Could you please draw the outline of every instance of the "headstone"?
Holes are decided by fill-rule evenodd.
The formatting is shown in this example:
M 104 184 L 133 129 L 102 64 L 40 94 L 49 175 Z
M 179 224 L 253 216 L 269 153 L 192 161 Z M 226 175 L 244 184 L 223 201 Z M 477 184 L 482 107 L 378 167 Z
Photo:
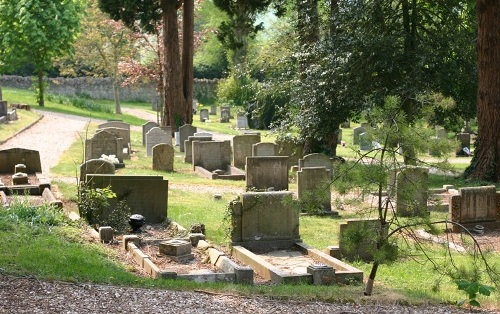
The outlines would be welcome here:
M 171 135 L 170 135 L 159 127 L 153 127 L 146 135 L 146 152 L 147 156 L 151 156 L 152 154 L 152 149 L 155 145 L 160 144 L 170 144 L 172 143 L 171 139 Z
M 179 138 L 180 152 L 184 152 L 184 143 L 188 138 L 190 136 L 195 136 L 193 135 L 197 132 L 197 128 L 189 124 L 185 124 L 179 128 Z
M 7 116 L 8 107 L 7 104 L 8 104 L 7 101 L 1 101 L 0 99 L 0 116 Z
M 198 103 L 197 99 L 194 99 L 193 97 L 192 103 L 193 113 L 195 113 L 196 115 L 197 111 L 197 103 Z
M 272 187 L 276 191 L 288 190 L 288 181 L 289 177 L 288 168 L 288 157 L 284 156 L 269 156 L 265 157 L 246 157 L 246 190 L 255 190 L 265 191 Z
M 185 155 L 184 158 L 184 162 L 188 163 L 192 163 L 192 142 L 195 141 L 210 141 L 212 140 L 212 136 L 189 136 L 187 140 L 184 141 L 184 151 Z
M 233 151 L 233 166 L 240 168 L 244 168 L 246 162 L 245 158 L 251 156 L 252 156 L 252 148 L 253 144 L 259 143 L 261 141 L 261 137 L 260 133 L 255 133 L 253 134 L 248 134 L 238 135 L 234 136 L 232 141 Z
M 463 149 L 466 148 L 470 149 L 471 147 L 471 134 L 469 133 L 461 133 L 457 135 L 457 139 L 459 143 L 459 147 L 457 150 L 457 154 L 460 154 Z
M 360 133 L 358 139 L 359 137 L 359 142 L 360 150 L 364 151 L 368 151 L 372 149 L 373 148 L 372 143 L 368 138 L 368 137 L 367 133 Z
M 98 125 L 98 129 L 101 129 L 110 127 L 127 129 L 130 133 L 130 124 L 120 121 L 107 121 L 109 122 L 102 123 Z
M 154 127 L 159 127 L 158 123 L 150 121 L 148 121 L 142 125 L 142 143 L 144 147 L 146 143 L 146 136 L 147 132 L 153 128 Z
M 248 120 L 246 113 L 242 113 L 244 114 L 238 114 L 237 117 L 237 121 L 236 128 L 239 129 L 249 129 Z
M 209 120 L 209 113 L 208 109 L 201 109 L 200 112 L 200 121 L 202 122 L 206 122 L 204 121 Z
M 119 162 L 123 164 L 123 139 L 117 137 L 113 134 L 106 131 L 101 130 L 95 134 L 91 139 L 86 139 L 85 144 L 85 161 L 92 159 L 99 159 L 103 154 L 108 156 L 111 155 L 115 155 Z
M 232 245 L 239 245 L 251 250 L 267 250 L 271 249 L 275 250 L 292 248 L 296 242 L 301 242 L 299 232 L 299 212 L 285 200 L 293 197 L 291 192 L 280 191 L 282 192 L 250 192 L 242 193 L 238 202 L 231 202 L 230 206 L 232 207 L 231 224 L 233 227 L 231 231 L 231 239 Z
M 165 171 L 170 172 L 174 170 L 174 149 L 171 145 L 167 144 L 158 144 L 152 147 L 152 170 Z
M 348 121 L 350 120 L 346 121 L 341 124 L 341 128 L 350 128 L 350 121 Z
M 211 172 L 217 170 L 221 170 L 226 171 L 231 164 L 231 148 L 230 141 L 192 141 L 192 160 L 193 168 L 197 167 L 201 167 Z
M 298 200 L 302 202 L 307 207 L 313 207 L 312 210 L 315 211 L 319 210 L 327 212 L 331 212 L 330 171 L 323 167 L 303 167 L 297 173 L 297 184 Z M 309 211 L 303 208 L 302 211 Z
M 221 110 L 221 114 L 223 109 L 224 110 L 227 111 L 228 117 L 228 119 L 234 118 L 231 115 L 231 107 L 229 106 L 220 106 Z
M 398 215 L 403 217 L 420 216 L 424 216 L 428 213 L 427 209 L 428 191 L 428 175 L 429 169 L 425 167 L 412 167 L 408 166 L 403 168 L 397 173 L 395 186 L 396 190 L 396 211 Z
M 124 156 L 126 156 L 130 159 L 131 148 L 131 144 L 130 129 L 114 127 L 105 127 L 107 128 L 98 129 L 98 131 L 105 131 L 115 135 L 118 138 L 122 138 L 122 141 L 123 145 L 122 149 L 124 149 Z
M 361 260 L 367 262 L 373 261 L 374 255 L 377 251 L 377 239 L 380 234 L 380 229 L 381 227 L 380 220 L 376 219 L 349 219 L 344 223 L 339 224 L 339 248 L 342 259 L 345 259 L 349 261 Z M 353 241 L 357 241 L 354 244 Z
M 115 174 L 115 167 L 113 163 L 100 159 L 90 159 L 80 165 L 80 182 L 86 182 L 86 174 Z
M 353 137 L 352 142 L 353 140 L 353 145 L 358 145 L 360 144 L 359 135 L 366 132 L 366 129 L 362 127 L 357 127 L 353 129 Z
M 12 148 L 10 149 L 0 150 L 0 173 L 12 173 L 16 165 L 20 163 L 24 164 L 26 167 L 26 173 L 33 174 L 38 172 L 42 172 L 41 162 L 40 157 L 39 151 L 20 148 Z
M 328 156 L 324 154 L 320 153 L 313 153 L 311 154 L 305 155 L 304 158 L 299 160 L 299 169 L 301 169 L 307 167 L 323 167 L 329 171 L 329 178 L 333 178 L 333 159 Z
M 220 122 L 223 123 L 228 123 L 230 119 L 230 111 L 227 109 L 222 109 L 222 106 L 221 108 L 221 115 Z
M 343 132 L 342 129 L 338 129 L 337 132 L 337 145 L 339 145 L 340 144 L 342 140 L 342 136 Z
M 192 136 L 203 137 L 212 137 L 213 135 L 212 133 L 204 132 L 197 132 Z
M 161 99 L 160 99 L 159 95 L 156 95 L 152 98 L 151 103 L 151 109 L 154 111 L 161 111 L 162 107 Z
M 288 167 L 290 168 L 294 166 L 298 165 L 300 159 L 303 158 L 303 147 L 302 143 L 297 143 L 293 141 L 285 139 L 286 140 L 277 141 L 279 148 L 278 154 L 281 156 L 287 156 L 288 158 Z
M 253 144 L 252 147 L 252 156 L 278 156 L 278 145 L 274 143 L 266 142 L 258 142 L 260 143 Z
M 437 128 L 436 131 L 436 137 L 439 139 L 444 139 L 448 138 L 448 135 L 447 131 L 443 128 Z
M 217 106 L 215 105 L 211 105 L 210 110 L 210 115 L 216 115 L 217 113 Z
M 6 119 L 7 117 L 7 121 L 14 121 L 18 120 L 17 112 L 16 109 L 14 109 L 7 112 L 7 114 Z

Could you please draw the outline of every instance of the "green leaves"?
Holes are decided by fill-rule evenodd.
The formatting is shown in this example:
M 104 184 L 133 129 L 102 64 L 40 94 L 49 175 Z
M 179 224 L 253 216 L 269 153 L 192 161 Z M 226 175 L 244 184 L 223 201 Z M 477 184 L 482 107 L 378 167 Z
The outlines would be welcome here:
M 456 280 L 457 288 L 463 291 L 467 294 L 468 298 L 468 302 L 470 306 L 480 307 L 480 303 L 476 299 L 478 295 L 489 296 L 496 289 L 493 287 L 481 284 L 478 282 L 471 282 L 467 280 L 463 279 L 458 279 L 460 280 Z M 461 300 L 456 303 L 459 305 L 463 305 L 465 302 L 465 300 Z

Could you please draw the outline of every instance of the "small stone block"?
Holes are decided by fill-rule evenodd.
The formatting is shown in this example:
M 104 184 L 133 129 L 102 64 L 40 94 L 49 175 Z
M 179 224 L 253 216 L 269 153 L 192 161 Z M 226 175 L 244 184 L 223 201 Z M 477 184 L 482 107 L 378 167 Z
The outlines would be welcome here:
M 176 279 L 177 277 L 177 273 L 173 271 L 162 270 L 158 272 L 158 277 L 156 278 L 169 279 Z
M 19 185 L 26 184 L 30 183 L 28 181 L 28 177 L 26 173 L 17 173 L 12 176 L 12 181 L 14 185 Z
M 142 267 L 144 267 L 144 260 L 148 258 L 150 258 L 139 249 L 137 248 L 133 250 L 132 251 L 132 255 L 135 261 Z
M 341 259 L 340 248 L 337 246 L 328 246 L 327 249 L 327 254 L 337 259 Z
M 100 241 L 104 243 L 108 243 L 112 242 L 114 234 L 113 228 L 109 226 L 99 227 L 99 233 Z
M 244 284 L 251 285 L 255 282 L 253 282 L 254 278 L 254 272 L 252 268 L 251 267 L 243 266 L 239 266 L 234 269 L 235 277 L 235 283 L 240 284 Z
M 128 243 L 131 242 L 137 247 L 140 243 L 140 240 L 138 236 L 134 235 L 127 235 L 123 236 L 123 247 L 126 252 L 128 249 Z
M 333 269 L 333 267 L 326 265 L 309 265 L 307 268 L 307 273 L 312 274 L 313 278 L 313 283 L 316 285 L 329 285 L 335 283 L 335 269 Z
M 222 195 L 220 194 L 214 194 L 213 196 L 214 200 L 218 200 L 222 199 Z
M 24 164 L 16 164 L 15 166 L 14 173 L 20 173 L 18 172 L 25 173 L 26 173 L 26 165 Z
M 189 235 L 189 239 L 190 241 L 192 246 L 195 247 L 197 246 L 200 240 L 205 240 L 206 237 L 205 236 L 203 233 L 192 233 Z
M 174 256 L 178 257 L 191 254 L 191 243 L 187 241 L 183 240 L 175 239 L 171 239 L 173 240 L 164 241 L 159 244 L 159 252 L 166 255 L 170 256 Z
M 143 264 L 144 271 L 154 278 L 158 278 L 159 275 L 158 274 L 160 271 L 159 267 L 154 264 L 149 257 L 143 260 Z

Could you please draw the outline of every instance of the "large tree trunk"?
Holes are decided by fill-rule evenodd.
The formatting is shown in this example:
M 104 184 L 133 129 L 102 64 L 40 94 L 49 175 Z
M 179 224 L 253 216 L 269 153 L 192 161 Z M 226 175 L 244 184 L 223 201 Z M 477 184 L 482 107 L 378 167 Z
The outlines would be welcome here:
M 193 120 L 193 108 L 192 104 L 193 98 L 193 72 L 194 38 L 194 0 L 184 0 L 183 17 L 183 47 L 182 56 L 183 92 L 185 101 L 184 116 L 183 122 L 187 124 L 191 124 Z
M 37 84 L 38 86 L 37 99 L 39 106 L 44 106 L 44 91 L 43 72 L 41 69 L 38 69 L 37 72 Z
M 115 114 L 122 114 L 120 103 L 119 90 L 118 68 L 118 62 L 116 54 L 114 55 L 113 76 L 113 90 L 114 96 L 115 110 Z
M 496 0 L 477 0 L 476 6 L 478 21 L 477 51 L 478 67 L 478 92 L 477 97 L 478 141 L 471 164 L 466 171 L 466 176 L 491 181 L 500 182 L 500 17 L 500 1 Z

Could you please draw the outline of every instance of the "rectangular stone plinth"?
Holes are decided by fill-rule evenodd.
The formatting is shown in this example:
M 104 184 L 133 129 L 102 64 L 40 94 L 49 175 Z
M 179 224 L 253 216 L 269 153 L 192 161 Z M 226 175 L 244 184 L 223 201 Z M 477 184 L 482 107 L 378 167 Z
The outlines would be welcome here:
M 186 255 L 191 254 L 191 243 L 187 241 L 183 240 L 175 239 L 170 240 L 164 241 L 159 244 L 159 252 L 168 256 L 180 257 Z

